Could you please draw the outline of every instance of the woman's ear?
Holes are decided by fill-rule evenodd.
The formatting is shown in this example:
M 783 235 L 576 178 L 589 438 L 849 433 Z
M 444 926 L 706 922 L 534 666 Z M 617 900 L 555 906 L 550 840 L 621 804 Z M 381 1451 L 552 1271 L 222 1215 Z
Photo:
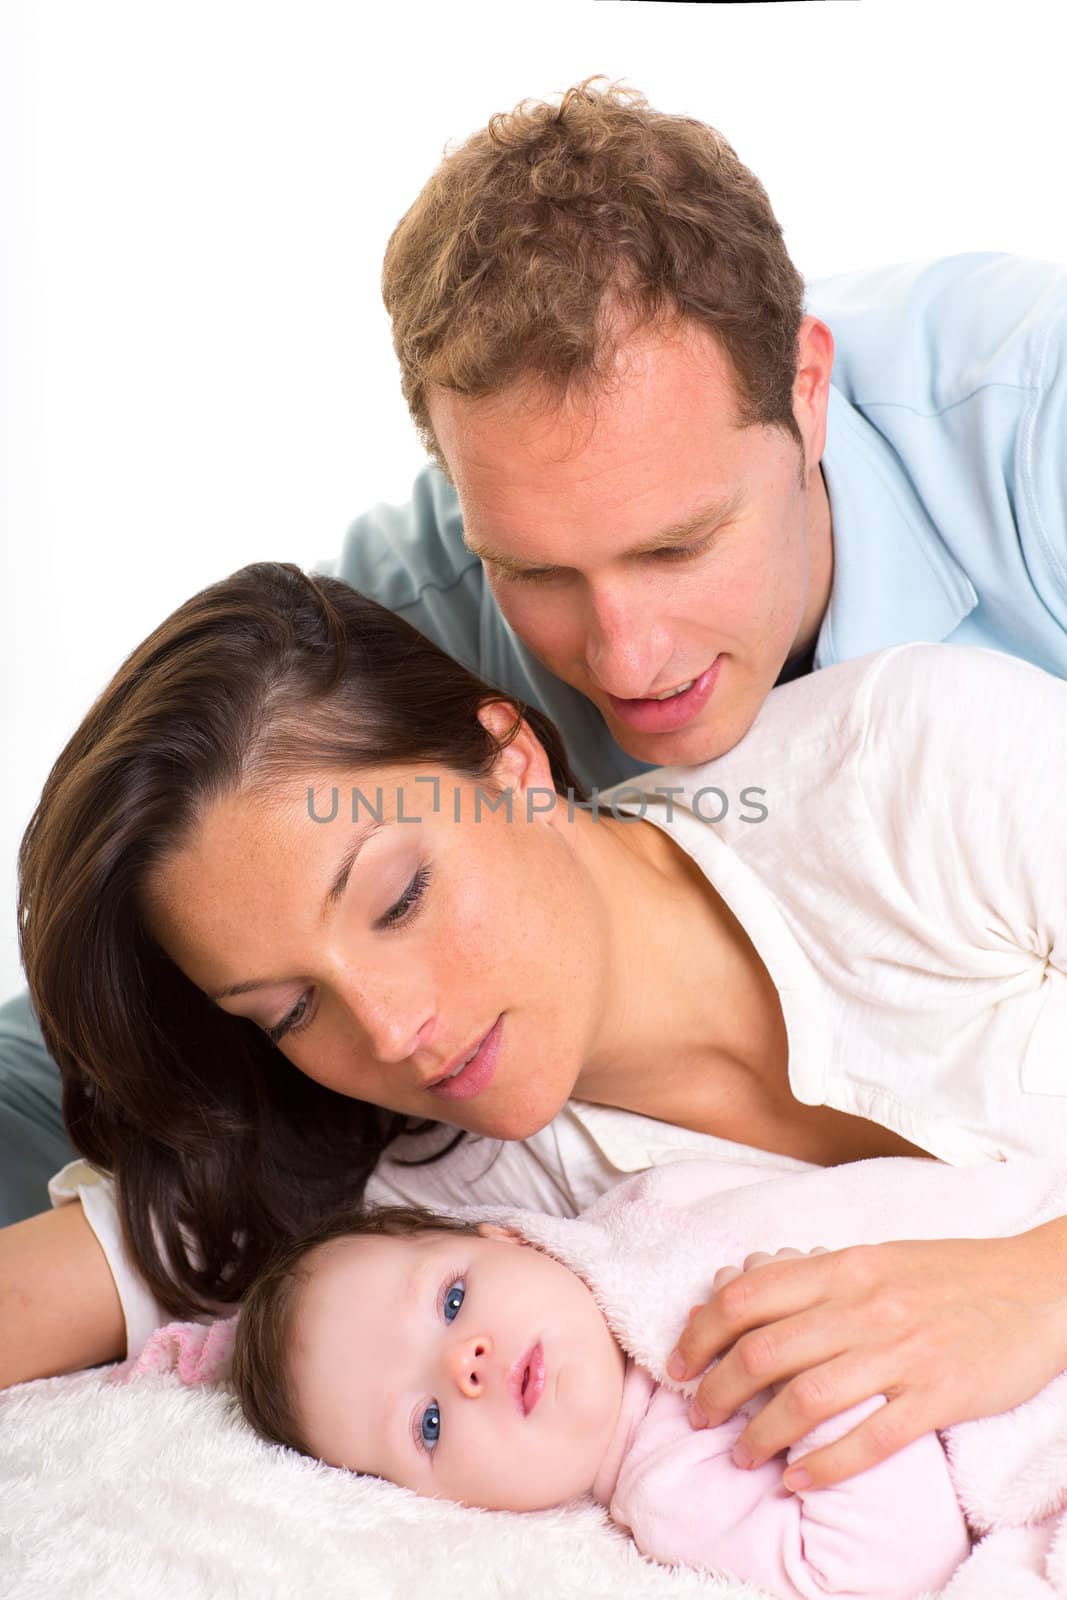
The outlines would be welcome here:
M 501 787 L 522 795 L 534 787 L 544 791 L 546 798 L 555 793 L 549 762 L 542 745 L 530 727 L 522 718 L 514 703 L 504 700 L 487 700 L 478 709 L 478 719 L 495 740 L 503 741 L 518 722 L 518 730 L 498 756 L 494 767 L 493 778 Z M 542 799 L 532 810 L 545 813 L 549 808 Z

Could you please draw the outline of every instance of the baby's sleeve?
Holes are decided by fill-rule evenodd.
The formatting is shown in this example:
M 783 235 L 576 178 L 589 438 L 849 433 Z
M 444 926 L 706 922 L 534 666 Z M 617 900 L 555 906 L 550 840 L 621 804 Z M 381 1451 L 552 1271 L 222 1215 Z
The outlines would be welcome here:
M 950 1475 L 946 1453 L 936 1432 L 929 1432 L 875 1466 L 834 1486 L 796 1491 L 791 1497 L 799 1503 L 799 1537 L 803 1561 L 821 1585 L 815 1593 L 891 1596 L 912 1596 L 939 1591 L 972 1548 L 969 1533 Z M 849 1432 L 887 1402 L 881 1394 L 859 1404 L 817 1426 L 790 1448 L 780 1469 Z
M 612 1517 L 630 1530 L 641 1552 L 665 1563 L 681 1562 L 745 1579 L 786 1600 L 825 1600 L 826 1595 L 902 1600 L 940 1590 L 971 1548 L 966 1525 L 953 1490 L 945 1454 L 935 1434 L 927 1435 L 883 1463 L 837 1486 L 791 1494 L 781 1483 L 787 1462 L 781 1455 L 748 1472 L 735 1466 L 730 1455 L 751 1411 L 770 1397 L 765 1393 L 718 1427 L 692 1431 L 687 1420 L 688 1401 L 663 1387 L 655 1395 L 619 1475 L 611 1506 Z M 879 1396 L 823 1424 L 789 1452 L 792 1459 L 848 1431 L 884 1401 Z
M 155 1330 L 173 1321 L 175 1317 L 160 1305 L 144 1282 L 126 1248 L 119 1220 L 113 1179 L 83 1159 L 71 1161 L 49 1180 L 48 1193 L 53 1209 L 80 1200 L 87 1221 L 101 1247 L 115 1282 L 125 1320 L 128 1360 L 138 1357 Z M 206 1324 L 216 1319 L 210 1315 L 202 1315 L 188 1320 Z

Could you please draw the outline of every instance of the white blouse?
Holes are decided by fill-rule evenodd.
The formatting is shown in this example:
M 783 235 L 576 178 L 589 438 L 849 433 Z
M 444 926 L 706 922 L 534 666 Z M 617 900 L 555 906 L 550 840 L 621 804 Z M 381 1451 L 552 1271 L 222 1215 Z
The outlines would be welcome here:
M 772 691 L 746 738 L 723 758 L 698 768 L 656 769 L 599 795 L 598 809 L 643 816 L 669 833 L 700 867 L 743 926 L 779 989 L 788 1036 L 790 1085 L 797 1099 L 871 1119 L 950 1164 L 965 1165 L 1021 1154 L 1067 1152 L 1067 683 L 1001 652 L 917 643 L 832 666 Z M 787 1160 L 632 1113 L 571 1100 L 550 1125 L 522 1144 L 469 1136 L 439 1164 L 404 1169 L 394 1159 L 430 1153 L 453 1133 L 396 1141 L 369 1180 L 365 1197 L 374 1203 L 503 1204 L 573 1216 L 628 1173 L 677 1159 Z M 48 1185 L 53 1207 L 79 1198 L 116 1278 L 132 1356 L 167 1316 L 147 1291 L 122 1246 L 111 1180 L 80 1160 L 68 1164 Z

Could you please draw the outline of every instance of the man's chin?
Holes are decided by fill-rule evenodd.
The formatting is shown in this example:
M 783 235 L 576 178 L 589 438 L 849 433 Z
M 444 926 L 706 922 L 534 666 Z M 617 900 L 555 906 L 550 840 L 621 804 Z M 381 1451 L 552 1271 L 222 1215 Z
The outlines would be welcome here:
M 751 724 L 751 719 L 731 718 L 725 725 L 721 715 L 714 718 L 697 719 L 692 726 L 669 733 L 642 733 L 622 723 L 615 716 L 606 716 L 608 727 L 617 744 L 631 757 L 655 767 L 700 766 L 726 755 L 744 736 Z

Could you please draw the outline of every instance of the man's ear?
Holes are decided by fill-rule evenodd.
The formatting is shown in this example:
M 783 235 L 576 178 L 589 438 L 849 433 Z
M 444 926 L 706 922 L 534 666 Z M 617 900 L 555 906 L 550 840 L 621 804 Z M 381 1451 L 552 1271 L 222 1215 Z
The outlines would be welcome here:
M 497 1240 L 501 1242 L 523 1245 L 527 1242 L 517 1230 L 483 1222 L 477 1225 L 477 1233 L 484 1238 Z
M 797 339 L 797 367 L 793 390 L 793 410 L 804 444 L 805 465 L 808 471 L 814 471 L 821 460 L 825 446 L 830 380 L 834 357 L 834 341 L 830 329 L 813 315 L 802 318 Z

